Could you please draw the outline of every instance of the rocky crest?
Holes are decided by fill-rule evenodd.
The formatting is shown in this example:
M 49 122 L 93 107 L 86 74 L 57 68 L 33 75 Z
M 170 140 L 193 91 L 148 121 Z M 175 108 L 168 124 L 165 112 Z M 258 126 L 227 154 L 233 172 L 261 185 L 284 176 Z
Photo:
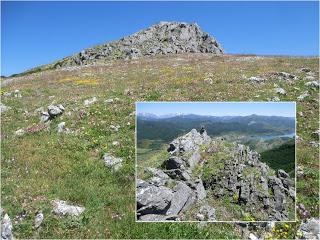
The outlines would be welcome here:
M 190 53 L 201 53 L 224 54 L 223 50 L 217 41 L 207 33 L 202 31 L 196 23 L 170 22 L 160 22 L 160 23 L 138 32 L 134 34 L 112 42 L 86 49 L 77 54 L 65 58 L 52 64 L 43 66 L 29 71 L 32 72 L 38 69 L 53 69 L 63 67 L 94 64 L 100 62 L 116 59 L 133 59 L 145 56 L 165 55 L 169 54 Z
M 217 148 L 217 142 L 209 137 L 203 127 L 199 132 L 195 129 L 171 142 L 168 149 L 170 155 L 168 159 L 164 160 L 161 167 L 144 169 L 152 176 L 145 180 L 138 179 L 137 186 L 137 220 L 146 221 L 186 220 L 185 215 L 192 214 L 191 219 L 202 221 L 216 221 L 216 213 L 219 209 L 209 204 L 208 199 L 212 198 L 220 200 L 228 197 L 232 199 L 232 204 L 240 205 L 244 212 L 250 213 L 258 220 L 288 220 L 288 206 L 294 211 L 294 204 L 295 194 L 293 181 L 285 171 L 279 170 L 276 177 L 268 166 L 260 161 L 260 155 L 246 146 L 238 144 L 234 144 L 227 149 L 228 154 L 220 157 Z M 209 160 L 211 156 L 219 156 L 216 160 Z

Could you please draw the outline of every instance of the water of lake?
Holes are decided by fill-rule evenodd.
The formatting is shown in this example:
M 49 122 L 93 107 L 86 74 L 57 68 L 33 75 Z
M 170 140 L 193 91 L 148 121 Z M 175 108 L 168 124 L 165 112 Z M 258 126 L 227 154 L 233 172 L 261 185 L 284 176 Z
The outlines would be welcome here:
M 295 137 L 295 133 L 288 133 L 290 134 L 276 135 L 260 136 L 251 136 L 250 139 L 261 139 L 268 140 L 276 138 L 283 138 L 281 137 L 293 138 Z

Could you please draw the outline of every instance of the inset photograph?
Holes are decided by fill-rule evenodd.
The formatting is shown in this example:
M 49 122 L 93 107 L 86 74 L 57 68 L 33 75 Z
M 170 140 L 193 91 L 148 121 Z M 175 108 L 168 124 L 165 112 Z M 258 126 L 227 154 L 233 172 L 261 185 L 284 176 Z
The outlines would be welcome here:
M 154 102 L 137 102 L 136 108 L 136 220 L 153 222 L 176 221 L 295 221 L 295 159 L 296 109 L 295 102 Z

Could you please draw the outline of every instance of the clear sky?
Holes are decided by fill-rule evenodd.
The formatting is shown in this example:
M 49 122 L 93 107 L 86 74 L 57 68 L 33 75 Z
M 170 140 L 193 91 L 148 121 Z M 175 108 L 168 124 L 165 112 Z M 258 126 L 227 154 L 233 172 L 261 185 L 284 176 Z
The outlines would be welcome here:
M 23 71 L 39 65 L 49 63 L 80 51 L 85 48 L 123 37 L 162 21 L 176 21 L 197 22 L 203 30 L 214 36 L 221 44 L 227 53 L 267 54 L 276 55 L 318 55 L 319 51 L 318 44 L 319 39 L 318 2 L 207 2 L 58 2 L 7 2 L 1 1 L 1 32 L 1 48 L 2 52 L 1 61 L 2 75 L 9 75 Z
M 150 113 L 158 115 L 162 115 L 179 113 L 186 114 L 208 115 L 215 116 L 246 116 L 254 114 L 259 115 L 270 116 L 274 116 L 295 117 L 295 102 L 281 102 L 277 103 L 273 102 L 268 103 L 250 102 L 252 103 L 244 102 L 231 102 L 227 103 L 219 102 L 214 103 L 196 102 L 169 102 L 165 103 L 157 102 L 141 102 L 137 104 L 137 114 L 146 113 Z

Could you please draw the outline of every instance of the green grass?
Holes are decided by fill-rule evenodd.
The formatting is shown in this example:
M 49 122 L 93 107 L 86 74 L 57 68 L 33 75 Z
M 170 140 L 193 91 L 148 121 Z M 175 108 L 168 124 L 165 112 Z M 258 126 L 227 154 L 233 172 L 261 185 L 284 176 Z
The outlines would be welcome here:
M 282 169 L 289 173 L 291 177 L 295 178 L 294 168 L 295 170 L 295 145 L 294 140 L 291 140 L 291 141 L 281 145 L 281 146 L 265 151 L 261 153 L 261 161 L 265 162 L 266 163 L 272 168 L 277 171 L 278 169 Z

